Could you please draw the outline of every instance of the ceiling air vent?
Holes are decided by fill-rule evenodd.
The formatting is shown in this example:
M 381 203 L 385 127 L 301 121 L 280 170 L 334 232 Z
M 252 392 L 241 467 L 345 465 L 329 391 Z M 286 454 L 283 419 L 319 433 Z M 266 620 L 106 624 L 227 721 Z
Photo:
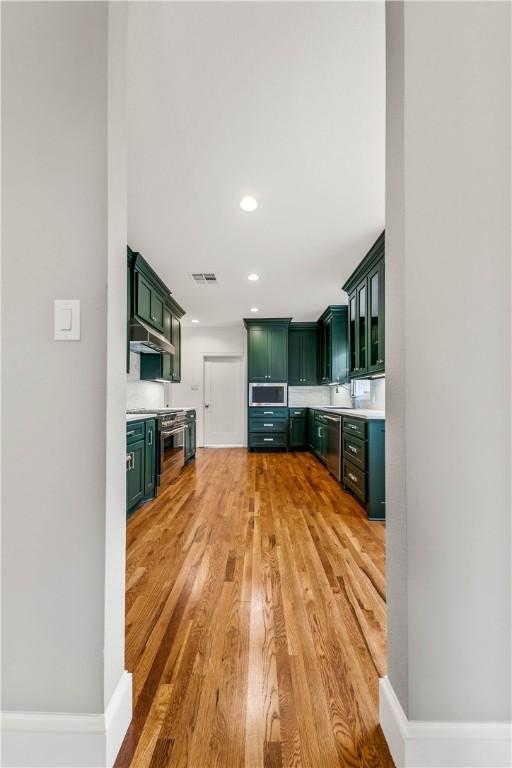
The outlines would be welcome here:
M 190 273 L 191 277 L 195 283 L 203 285 L 208 284 L 217 284 L 217 278 L 215 274 L 216 273 L 199 272 L 197 273 Z

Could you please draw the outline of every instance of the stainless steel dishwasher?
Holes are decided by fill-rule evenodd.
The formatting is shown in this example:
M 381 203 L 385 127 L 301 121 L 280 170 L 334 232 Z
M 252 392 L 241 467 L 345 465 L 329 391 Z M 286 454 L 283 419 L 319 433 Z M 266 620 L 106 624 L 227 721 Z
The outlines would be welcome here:
M 342 416 L 338 414 L 323 414 L 323 420 L 327 429 L 326 464 L 328 469 L 338 481 L 341 481 L 342 474 L 341 467 L 341 448 L 342 426 Z

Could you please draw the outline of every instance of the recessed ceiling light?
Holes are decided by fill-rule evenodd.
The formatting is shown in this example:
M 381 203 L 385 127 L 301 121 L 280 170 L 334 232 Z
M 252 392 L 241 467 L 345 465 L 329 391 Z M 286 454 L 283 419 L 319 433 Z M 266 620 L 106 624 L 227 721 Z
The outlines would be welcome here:
M 192 319 L 192 321 L 191 322 L 196 324 L 200 322 L 199 319 Z
M 259 280 L 259 275 L 255 274 L 256 273 L 252 273 L 248 275 L 248 280 L 253 281 L 255 281 Z
M 258 205 L 257 201 L 254 197 L 250 196 L 245 196 L 240 202 L 240 208 L 245 212 L 253 212 L 257 209 Z
M 255 307 L 252 307 L 251 310 L 251 312 L 255 313 L 259 311 L 259 308 Z

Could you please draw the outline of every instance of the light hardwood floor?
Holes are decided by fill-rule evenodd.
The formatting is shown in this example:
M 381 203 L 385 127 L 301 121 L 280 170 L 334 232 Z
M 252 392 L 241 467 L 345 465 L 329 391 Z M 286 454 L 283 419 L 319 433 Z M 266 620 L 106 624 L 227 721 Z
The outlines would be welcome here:
M 116 762 L 116 768 L 286 768 L 332 768 L 336 767 L 392 768 L 393 764 L 377 719 L 378 676 L 385 674 L 385 632 L 384 525 L 367 522 L 361 507 L 332 479 L 320 462 L 308 453 L 248 454 L 244 449 L 199 449 L 196 463 L 186 468 L 175 484 L 129 519 L 127 538 L 126 667 L 133 673 L 135 715 Z

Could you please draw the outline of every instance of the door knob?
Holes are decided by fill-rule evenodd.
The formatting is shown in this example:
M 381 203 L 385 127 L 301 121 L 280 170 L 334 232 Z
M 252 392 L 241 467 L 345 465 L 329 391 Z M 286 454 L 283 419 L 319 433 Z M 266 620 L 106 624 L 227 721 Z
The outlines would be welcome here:
M 205 408 L 209 408 L 209 404 L 205 404 Z

